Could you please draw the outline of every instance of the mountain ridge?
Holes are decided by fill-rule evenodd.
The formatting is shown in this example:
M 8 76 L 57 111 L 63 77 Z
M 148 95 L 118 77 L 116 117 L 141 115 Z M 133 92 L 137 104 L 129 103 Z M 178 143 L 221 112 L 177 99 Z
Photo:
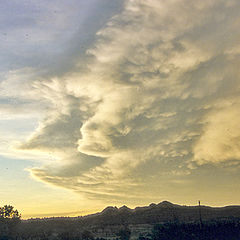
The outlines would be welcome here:
M 29 236 L 21 239 L 31 240 L 32 235 L 41 237 L 37 238 L 42 240 L 41 236 L 48 234 L 49 239 L 104 239 L 108 240 L 125 239 L 133 240 L 148 239 L 153 239 L 164 229 L 170 233 L 176 230 L 176 227 L 185 234 L 186 226 L 189 226 L 191 238 L 193 233 L 198 237 L 198 231 L 195 229 L 201 229 L 201 226 L 206 226 L 206 229 L 211 228 L 215 235 L 216 228 L 220 235 L 231 227 L 238 232 L 238 226 L 240 226 L 240 206 L 236 205 L 232 205 L 223 207 L 195 206 L 184 206 L 165 201 L 157 204 L 153 203 L 143 207 L 136 207 L 132 209 L 125 206 L 120 207 L 108 206 L 100 212 L 94 214 L 78 217 L 69 217 L 34 219 L 21 221 L 18 227 L 19 236 Z M 160 232 L 156 233 L 157 228 Z M 124 236 L 128 236 L 128 238 L 123 238 Z M 163 238 L 166 239 L 173 239 L 171 238 Z
M 104 225 L 123 224 L 155 224 L 161 222 L 181 221 L 184 222 L 199 221 L 199 210 L 201 210 L 201 216 L 203 220 L 221 219 L 228 218 L 240 218 L 240 205 L 231 205 L 220 207 L 214 207 L 202 205 L 199 207 L 198 205 L 194 206 L 190 206 L 175 204 L 168 201 L 163 201 L 157 204 L 152 203 L 147 206 L 137 207 L 132 209 L 124 205 L 120 207 L 113 206 L 109 206 L 105 208 L 100 212 L 83 216 L 73 217 L 52 217 L 55 219 L 67 219 L 72 220 L 77 219 L 84 223 L 93 225 L 106 224 Z M 33 219 L 28 219 L 26 221 L 35 220 Z M 46 219 L 53 219 L 51 218 L 43 218 Z

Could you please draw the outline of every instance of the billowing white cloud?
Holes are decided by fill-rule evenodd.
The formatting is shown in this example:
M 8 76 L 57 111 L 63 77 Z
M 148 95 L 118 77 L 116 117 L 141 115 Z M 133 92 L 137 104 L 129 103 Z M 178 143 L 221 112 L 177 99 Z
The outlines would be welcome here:
M 61 76 L 42 78 L 33 82 L 31 93 L 37 94 L 39 99 L 49 103 L 46 117 L 28 140 L 18 147 L 25 150 L 51 152 L 58 160 L 52 164 L 30 170 L 32 175 L 43 181 L 85 194 L 90 198 L 112 199 L 145 198 L 144 191 L 151 192 L 148 186 L 160 181 L 168 186 L 180 182 L 179 177 L 191 175 L 193 170 L 203 164 L 218 164 L 231 160 L 240 160 L 239 142 L 240 134 L 238 123 L 240 119 L 239 97 L 240 91 L 239 71 L 240 49 L 239 45 L 240 37 L 237 33 L 240 26 L 240 4 L 237 0 L 225 1 L 216 0 L 204 2 L 199 0 L 191 2 L 184 0 L 126 0 L 124 9 L 116 15 L 97 33 L 95 42 L 87 49 L 85 57 L 74 63 L 81 70 L 68 72 Z M 84 61 L 85 70 L 83 72 L 81 65 Z M 158 190 L 164 194 L 165 188 Z

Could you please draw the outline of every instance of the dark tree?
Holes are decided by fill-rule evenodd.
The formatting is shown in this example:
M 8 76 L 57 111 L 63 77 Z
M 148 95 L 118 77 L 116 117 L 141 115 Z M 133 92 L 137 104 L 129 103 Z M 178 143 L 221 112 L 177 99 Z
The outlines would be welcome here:
M 14 210 L 14 207 L 10 205 L 5 205 L 4 207 L 0 207 L 0 218 L 3 219 L 20 219 L 21 215 L 19 214 L 18 210 Z
M 120 240 L 129 240 L 130 238 L 131 233 L 130 229 L 129 229 L 126 227 L 120 230 L 118 236 L 119 234 Z
M 16 234 L 17 225 L 19 224 L 21 216 L 17 210 L 14 210 L 14 207 L 10 205 L 6 205 L 2 207 L 0 207 L 0 240 L 7 239 L 14 239 L 14 238 Z

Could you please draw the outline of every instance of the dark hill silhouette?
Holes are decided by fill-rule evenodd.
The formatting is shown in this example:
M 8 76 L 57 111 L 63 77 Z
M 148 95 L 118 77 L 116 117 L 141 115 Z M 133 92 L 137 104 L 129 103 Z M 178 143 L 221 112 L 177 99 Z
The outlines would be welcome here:
M 199 209 L 201 212 L 203 226 L 210 226 L 209 229 L 215 231 L 215 225 L 218 224 L 218 229 L 222 229 L 228 231 L 229 226 L 236 230 L 240 223 L 240 206 L 213 207 L 203 206 L 189 206 L 182 206 L 165 201 L 158 204 L 153 203 L 148 206 L 131 209 L 125 206 L 119 208 L 110 206 L 106 208 L 101 212 L 81 217 L 64 217 L 22 220 L 15 232 L 20 236 L 22 240 L 27 240 L 41 236 L 36 239 L 45 239 L 44 236 L 51 236 L 51 239 L 99 239 L 103 238 L 108 239 L 115 239 L 127 234 L 131 233 L 131 239 L 140 239 L 139 236 L 146 236 L 142 239 L 151 239 L 149 236 L 156 236 L 152 239 L 158 239 L 163 230 L 169 235 L 175 228 L 184 234 L 187 233 L 192 235 L 196 229 L 197 235 L 201 229 Z M 220 238 L 229 240 L 238 238 Z M 154 228 L 155 235 L 151 235 Z M 190 228 L 189 233 L 186 229 Z M 172 238 L 163 238 L 166 239 L 174 239 Z M 178 239 L 186 239 L 184 238 L 175 238 Z M 191 230 L 193 227 L 194 231 Z
M 199 220 L 199 206 L 184 206 L 171 203 L 172 202 L 164 201 L 157 204 L 152 203 L 148 206 L 140 207 L 136 207 L 135 209 L 131 209 L 126 206 L 125 205 L 119 208 L 111 206 L 106 207 L 103 211 L 97 213 L 79 217 L 63 217 L 45 218 L 41 220 L 47 221 L 52 219 L 56 220 L 59 219 L 78 220 L 83 223 L 90 224 L 94 224 L 103 223 L 112 225 L 113 224 L 122 224 L 122 220 L 127 224 L 153 224 L 161 222 L 169 222 L 178 220 L 182 222 L 197 221 Z M 202 205 L 200 206 L 202 218 L 203 220 L 226 219 L 236 218 L 240 218 L 240 206 L 211 207 Z M 39 221 L 42 219 L 30 219 L 24 221 Z
M 133 224 L 154 224 L 164 222 L 170 222 L 175 221 L 186 222 L 199 221 L 199 206 L 183 206 L 171 203 L 167 201 L 164 201 L 158 204 L 153 204 L 153 203 L 146 207 L 136 207 L 135 209 L 131 209 L 125 206 L 119 208 L 115 207 L 109 207 L 105 208 L 102 212 L 82 217 L 81 218 L 82 223 L 89 225 L 110 225 Z M 201 206 L 201 215 L 203 220 L 225 219 L 240 218 L 240 206 L 213 207 Z
M 119 208 L 110 206 L 105 208 L 102 212 L 97 213 L 81 217 L 55 218 L 44 218 L 44 221 L 61 219 L 72 221 L 76 220 L 83 225 L 88 226 L 118 225 L 129 224 L 154 224 L 158 223 L 178 221 L 183 222 L 191 222 L 199 220 L 199 206 L 183 206 L 171 203 L 172 202 L 164 201 L 156 205 L 153 203 L 148 206 L 142 207 L 136 207 L 135 209 L 131 209 L 126 206 L 123 206 Z M 200 206 L 201 212 L 202 220 L 205 221 L 221 219 L 227 219 L 240 218 L 240 206 L 213 207 L 205 206 Z M 34 219 L 25 221 L 35 221 Z

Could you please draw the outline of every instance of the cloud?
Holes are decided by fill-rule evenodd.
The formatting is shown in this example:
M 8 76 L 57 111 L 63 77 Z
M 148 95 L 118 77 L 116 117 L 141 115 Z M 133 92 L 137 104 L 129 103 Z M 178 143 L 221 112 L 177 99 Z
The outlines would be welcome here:
M 207 162 L 221 162 L 235 160 L 240 160 L 240 148 L 239 143 L 240 135 L 239 120 L 240 114 L 239 107 L 240 107 L 239 103 L 233 102 L 235 103 L 228 103 L 229 106 L 224 106 L 218 109 L 207 116 L 205 128 L 194 150 L 195 154 L 195 159 L 202 163 Z
M 144 192 L 153 194 L 157 187 L 148 188 L 159 182 L 167 185 L 159 188 L 156 193 L 167 192 L 168 185 L 171 190 L 171 184 L 183 183 L 190 180 L 193 165 L 197 168 L 202 164 L 214 164 L 234 160 L 239 161 L 239 143 L 240 132 L 237 124 L 240 116 L 239 109 L 239 37 L 237 33 L 240 26 L 239 16 L 240 2 L 233 0 L 228 2 L 215 0 L 206 2 L 196 1 L 190 3 L 185 0 L 160 1 L 156 0 L 127 0 L 121 12 L 111 18 L 105 26 L 96 33 L 95 39 L 88 48 L 82 59 L 75 59 L 75 69 L 53 77 L 49 74 L 31 83 L 33 99 L 37 92 L 38 98 L 49 104 L 45 118 L 33 134 L 19 148 L 33 151 L 52 152 L 58 159 L 54 163 L 30 170 L 32 175 L 44 182 L 70 189 L 91 198 L 120 200 L 141 199 L 146 198 Z

